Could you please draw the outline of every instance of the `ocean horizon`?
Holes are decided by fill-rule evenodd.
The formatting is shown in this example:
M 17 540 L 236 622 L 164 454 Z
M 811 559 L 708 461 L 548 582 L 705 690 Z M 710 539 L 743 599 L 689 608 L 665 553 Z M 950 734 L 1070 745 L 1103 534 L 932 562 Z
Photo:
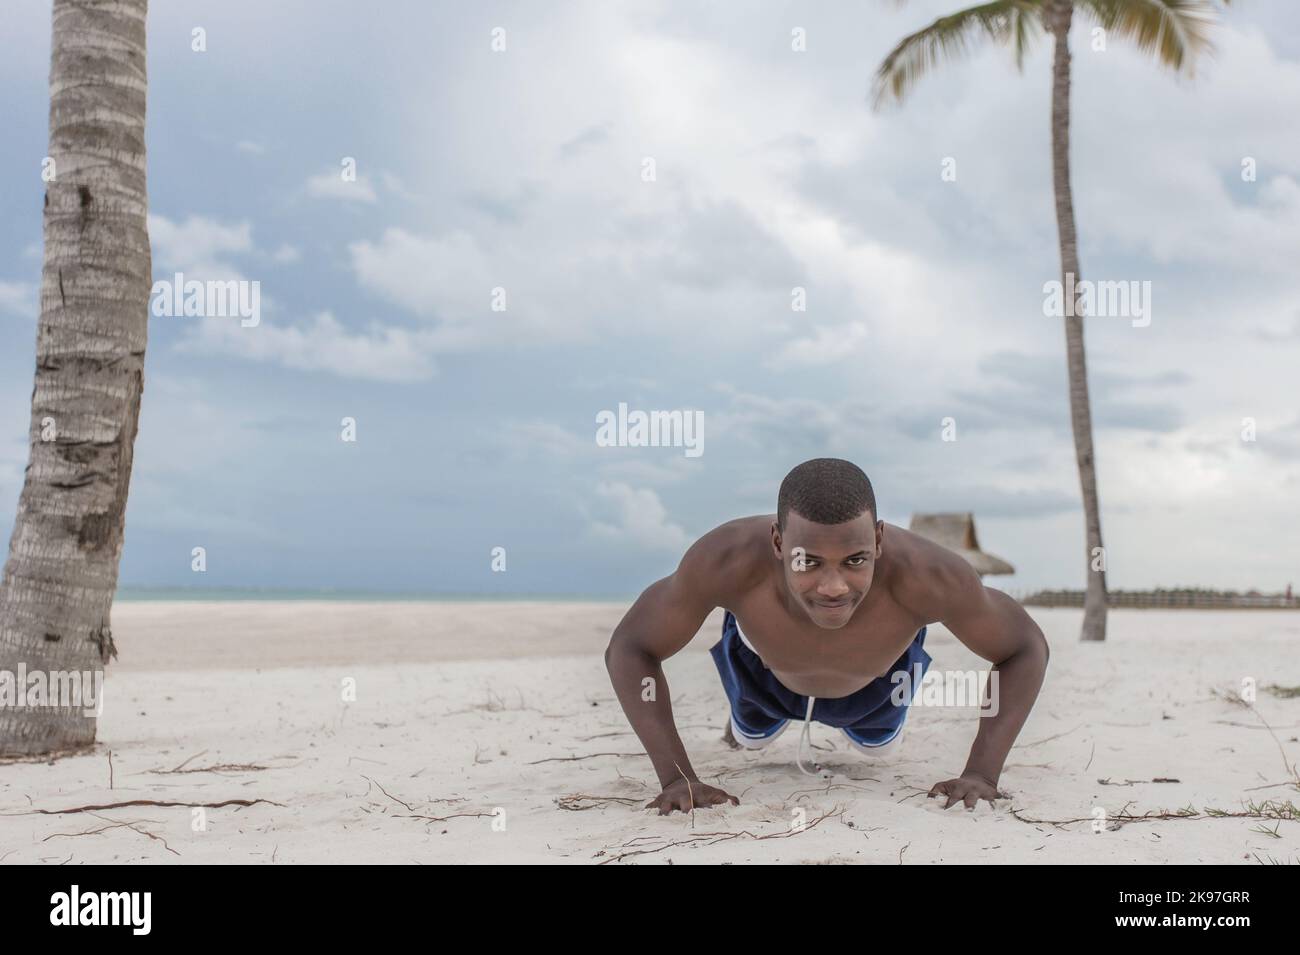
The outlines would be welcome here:
M 592 602 L 631 603 L 636 595 L 626 597 L 594 594 L 515 594 L 353 590 L 337 588 L 293 589 L 242 587 L 193 588 L 189 587 L 146 587 L 122 586 L 116 593 L 114 602 L 161 601 L 270 601 L 317 600 L 396 602 L 465 602 L 488 601 L 523 602 Z

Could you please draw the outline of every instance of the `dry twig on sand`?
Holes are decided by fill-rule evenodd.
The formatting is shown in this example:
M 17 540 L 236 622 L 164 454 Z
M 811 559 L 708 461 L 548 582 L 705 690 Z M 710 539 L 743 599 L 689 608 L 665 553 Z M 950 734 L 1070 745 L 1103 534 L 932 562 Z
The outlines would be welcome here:
M 1288 687 L 1277 684 L 1270 684 L 1261 688 L 1266 692 L 1283 699 L 1291 699 L 1300 698 L 1300 686 L 1296 686 Z
M 1249 710 L 1269 732 L 1280 752 L 1286 773 L 1300 786 L 1300 773 L 1297 769 L 1297 765 L 1288 761 L 1285 749 L 1273 729 L 1254 705 L 1253 701 L 1247 700 L 1235 689 L 1221 691 L 1212 686 L 1211 693 L 1222 698 L 1229 703 L 1240 706 Z M 1289 689 L 1279 687 L 1275 684 L 1269 685 L 1280 690 Z
M 148 773 L 162 775 L 173 774 L 214 773 L 243 772 L 263 771 L 272 768 L 257 764 L 223 763 L 209 766 L 180 769 L 162 770 L 149 770 Z
M 1116 828 L 1126 824 L 1148 821 L 1181 819 L 1198 820 L 1225 818 L 1250 818 L 1300 821 L 1300 807 L 1289 801 L 1266 800 L 1262 803 L 1248 802 L 1243 804 L 1244 812 L 1233 812 L 1210 808 L 1198 810 L 1190 806 L 1174 811 L 1152 810 L 1136 816 L 1128 811 L 1129 802 L 1116 813 L 1106 815 L 1101 821 L 1116 824 Z M 1009 811 L 1017 820 L 1031 824 L 1044 824 L 1059 828 L 1078 823 L 1099 821 L 1093 816 L 1058 820 L 1030 818 L 1022 815 L 1020 811 L 1012 807 Z
M 432 816 L 418 813 L 414 806 L 388 792 L 383 785 L 370 777 L 362 775 L 371 786 L 377 788 L 389 799 L 410 811 L 409 813 L 393 814 L 391 818 L 413 818 L 420 819 L 430 822 L 443 822 L 453 818 L 468 817 L 489 817 L 496 814 L 492 812 L 482 812 L 478 811 L 454 813 L 446 816 Z M 454 798 L 428 800 L 432 802 L 463 802 L 463 799 Z
M 264 799 L 259 798 L 251 800 L 231 799 L 218 802 L 208 803 L 177 801 L 133 800 L 109 804 L 84 806 L 61 809 L 33 809 L 16 812 L 0 814 L 5 815 L 48 814 L 54 815 L 84 813 L 139 806 L 190 808 L 221 808 L 229 806 L 247 807 L 259 804 L 265 804 L 283 808 L 283 804 Z
M 571 811 L 580 811 L 599 808 L 604 808 L 612 804 L 620 804 L 630 806 L 639 806 L 642 802 L 642 798 L 610 796 L 602 796 L 583 794 L 572 794 L 555 798 L 558 808 Z
M 179 857 L 180 853 L 170 847 L 164 838 L 139 827 L 139 823 L 127 822 L 115 822 L 96 829 L 92 829 L 74 833 L 54 833 L 45 837 L 41 842 L 60 837 L 77 837 L 102 833 L 109 830 L 120 828 L 128 828 L 152 840 L 160 842 L 167 851 Z
M 436 817 L 419 814 L 396 814 L 393 818 L 415 818 L 433 822 L 442 822 L 450 819 L 462 817 L 490 817 L 495 814 L 492 812 L 464 812 L 441 817 Z
M 779 832 L 757 835 L 747 830 L 740 830 L 733 832 L 715 832 L 695 834 L 686 839 L 665 841 L 663 845 L 642 848 L 638 844 L 651 840 L 663 838 L 659 836 L 640 836 L 626 842 L 620 848 L 636 847 L 604 859 L 598 864 L 602 865 L 633 856 L 659 853 L 674 847 L 692 846 L 696 844 L 711 845 L 743 837 L 756 841 L 787 838 L 812 829 L 827 818 L 844 815 L 845 808 L 838 805 L 800 827 Z M 614 847 L 598 850 L 596 857 L 603 856 Z
M 535 765 L 550 762 L 579 761 L 592 758 L 603 757 L 642 757 L 648 755 L 644 752 L 636 753 L 621 753 L 604 752 L 584 755 L 563 757 L 552 757 L 528 762 L 528 765 Z
M 394 796 L 381 785 L 370 777 L 362 775 L 365 779 L 380 790 L 385 796 L 407 809 L 413 812 L 415 808 L 408 803 Z

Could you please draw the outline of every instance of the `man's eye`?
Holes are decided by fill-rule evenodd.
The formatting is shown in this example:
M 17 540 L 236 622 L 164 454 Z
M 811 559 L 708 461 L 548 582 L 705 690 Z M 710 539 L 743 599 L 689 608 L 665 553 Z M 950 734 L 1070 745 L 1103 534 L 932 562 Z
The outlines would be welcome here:
M 848 559 L 847 563 L 853 566 L 859 566 L 867 562 L 865 557 L 856 557 Z

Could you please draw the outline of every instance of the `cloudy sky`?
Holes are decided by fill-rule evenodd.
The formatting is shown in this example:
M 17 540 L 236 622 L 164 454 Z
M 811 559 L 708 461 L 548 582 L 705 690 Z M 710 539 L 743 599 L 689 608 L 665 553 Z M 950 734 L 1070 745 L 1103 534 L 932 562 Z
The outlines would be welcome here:
M 883 519 L 905 525 L 915 510 L 974 510 L 984 547 L 1018 566 L 1009 588 L 1083 585 L 1083 529 L 1068 416 L 1061 320 L 1043 315 L 1043 285 L 1059 271 L 1049 169 L 1049 46 L 1042 42 L 1018 74 L 1007 51 L 991 47 L 924 80 L 903 108 L 870 109 L 870 75 L 896 39 L 952 9 L 948 2 L 512 2 L 154 1 L 149 22 L 149 179 L 155 276 L 259 281 L 262 323 L 246 329 L 237 318 L 153 317 L 121 580 L 132 586 L 243 586 L 437 592 L 631 595 L 671 569 L 690 540 L 731 517 L 771 512 L 782 475 L 810 456 L 846 456 L 873 477 Z M 1300 7 L 1263 0 L 1230 10 L 1193 78 L 1171 76 L 1116 40 L 1095 52 L 1087 24 L 1075 20 L 1072 152 L 1082 271 L 1089 279 L 1151 282 L 1150 325 L 1095 315 L 1087 323 L 1103 521 L 1112 587 L 1198 584 L 1273 589 L 1300 582 L 1300 305 L 1295 278 L 1300 242 Z M 47 151 L 49 2 L 10 0 L 0 42 L 0 533 L 7 542 L 26 458 L 41 251 L 41 161 Z M 704 449 L 598 446 L 596 414 L 628 407 L 704 412 Z M 207 574 L 191 572 L 192 547 L 207 548 Z M 506 573 L 492 572 L 491 548 L 506 548 Z M 356 419 L 356 442 L 341 440 L 342 418 Z M 792 310 L 792 288 L 806 289 L 807 311 Z M 356 182 L 342 180 L 344 157 L 356 159 Z M 1256 441 L 1242 441 L 1244 418 L 1255 419 Z

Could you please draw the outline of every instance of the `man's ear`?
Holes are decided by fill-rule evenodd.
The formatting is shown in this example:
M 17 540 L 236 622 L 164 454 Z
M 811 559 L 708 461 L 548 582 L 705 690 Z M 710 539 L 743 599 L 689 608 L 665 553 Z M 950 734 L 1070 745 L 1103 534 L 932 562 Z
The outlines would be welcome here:
M 774 555 L 778 560 L 782 560 L 782 542 L 780 529 L 778 523 L 774 521 L 771 526 L 771 537 Z
M 883 551 L 884 521 L 878 520 L 876 524 L 875 534 L 876 538 L 875 557 L 879 558 Z

